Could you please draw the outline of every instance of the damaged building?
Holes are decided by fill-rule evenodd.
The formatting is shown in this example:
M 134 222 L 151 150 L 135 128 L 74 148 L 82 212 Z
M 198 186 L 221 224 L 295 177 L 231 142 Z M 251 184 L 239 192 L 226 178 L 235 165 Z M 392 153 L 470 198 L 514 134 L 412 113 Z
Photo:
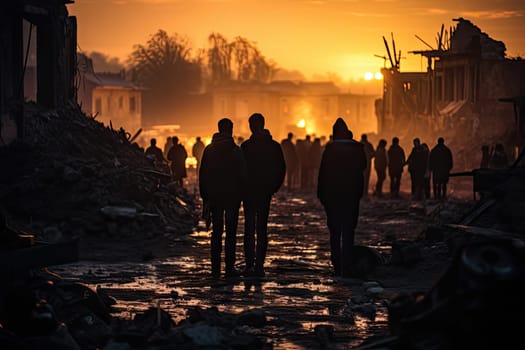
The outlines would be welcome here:
M 78 88 L 78 102 L 83 112 L 94 117 L 106 125 L 116 129 L 122 128 L 129 132 L 135 132 L 142 127 L 142 90 L 141 88 L 125 78 L 124 72 L 117 73 L 95 72 L 92 60 L 85 55 L 79 53 L 77 57 L 78 61 L 78 74 L 77 78 Z
M 68 0 L 7 0 L 0 4 L 1 28 L 0 32 L 2 45 L 0 64 L 0 120 L 1 144 L 8 144 L 16 138 L 22 138 L 24 118 L 23 104 L 25 94 L 24 81 L 25 73 L 28 69 L 28 65 L 31 47 L 36 50 L 33 68 L 35 74 L 33 94 L 39 104 L 51 109 L 64 105 L 67 101 L 74 100 L 76 92 L 74 82 L 74 78 L 76 67 L 77 26 L 75 17 L 68 15 L 66 5 L 74 1 Z
M 506 49 L 505 44 L 492 38 L 467 19 L 460 18 L 455 20 L 457 25 L 444 33 L 442 27 L 437 49 L 433 49 L 411 52 L 426 58 L 428 63 L 427 72 L 400 72 L 397 61 L 391 58 L 392 67 L 383 69 L 384 83 L 384 95 L 377 107 L 379 133 L 387 137 L 398 136 L 408 144 L 413 137 L 420 137 L 426 140 L 434 140 L 439 136 L 445 137 L 457 150 L 471 151 L 479 153 L 482 144 L 492 145 L 503 142 L 511 159 L 517 156 L 518 147 L 523 147 L 524 141 L 516 131 L 516 120 L 519 107 L 520 96 L 525 96 L 525 62 L 520 58 L 508 58 L 505 53 Z M 467 161 L 462 165 L 466 168 L 478 167 L 479 161 L 476 157 L 470 157 L 471 163 Z M 514 106 L 504 100 L 519 103 Z
M 372 132 L 376 130 L 376 122 L 374 112 L 374 102 L 377 96 L 373 95 L 361 95 L 341 92 L 339 88 L 331 82 L 310 82 L 274 81 L 268 84 L 262 83 L 234 83 L 214 89 L 213 94 L 213 116 L 230 115 L 234 117 L 237 132 L 247 137 L 250 133 L 247 118 L 254 110 L 263 113 L 267 119 L 267 125 L 276 138 L 284 138 L 289 131 L 301 138 L 307 134 L 328 137 L 331 133 L 331 128 L 335 115 L 343 116 L 351 126 L 355 135 L 365 132 Z

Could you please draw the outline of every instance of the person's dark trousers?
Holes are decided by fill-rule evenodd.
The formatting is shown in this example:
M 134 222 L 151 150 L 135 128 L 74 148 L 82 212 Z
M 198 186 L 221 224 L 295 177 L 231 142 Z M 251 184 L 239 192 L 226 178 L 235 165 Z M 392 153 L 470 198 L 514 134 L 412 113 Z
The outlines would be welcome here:
M 294 170 L 288 170 L 286 176 L 287 186 L 287 190 L 289 191 L 293 190 L 295 184 L 296 170 L 297 169 L 292 169 Z
M 244 249 L 246 268 L 248 269 L 255 266 L 256 271 L 263 271 L 268 244 L 267 227 L 271 199 L 271 195 L 266 197 L 258 198 L 247 198 L 243 201 L 245 220 L 244 243 Z
M 441 195 L 441 185 L 438 181 L 434 180 L 433 183 L 433 187 L 434 199 L 440 199 Z
M 386 177 L 386 170 L 376 170 L 377 176 L 377 181 L 376 186 L 375 193 L 377 196 L 381 196 L 382 194 L 383 183 Z
M 325 206 L 327 218 L 327 224 L 330 234 L 330 238 L 331 260 L 335 275 L 340 275 L 344 277 L 349 277 L 351 269 L 351 251 L 354 244 L 354 239 L 355 229 L 357 225 L 359 212 L 359 198 L 351 198 L 344 203 L 337 205 L 329 205 Z
M 239 209 L 239 205 L 227 208 L 221 207 L 212 207 L 212 225 L 211 248 L 211 255 L 212 275 L 216 277 L 220 276 L 221 257 L 222 247 L 222 234 L 225 226 L 226 230 L 225 245 L 225 268 L 226 272 L 234 270 L 236 255 L 236 236 L 238 221 Z
M 414 196 L 416 195 L 417 190 L 418 186 L 417 181 L 418 176 L 417 175 L 415 172 L 410 172 L 411 184 L 411 195 Z
M 414 190 L 413 196 L 412 196 L 414 200 L 422 200 L 424 199 L 425 191 L 425 182 L 424 173 L 414 172 L 413 173 L 412 180 L 413 192 Z
M 307 166 L 302 166 L 301 169 L 301 189 L 310 189 L 311 185 L 311 172 L 309 167 Z
M 434 199 L 445 199 L 446 197 L 447 186 L 447 182 L 438 179 L 433 182 Z
M 397 196 L 399 193 L 400 189 L 400 185 L 401 177 L 402 173 L 389 173 L 390 177 L 390 191 L 391 195 L 393 195 Z
M 370 162 L 371 161 L 367 162 L 367 166 L 364 171 L 363 173 L 364 183 L 363 192 L 366 197 L 368 195 L 370 178 L 371 170 L 371 166 Z
M 447 181 L 445 181 L 442 183 L 441 192 L 442 190 L 441 195 L 441 199 L 446 199 L 447 197 Z

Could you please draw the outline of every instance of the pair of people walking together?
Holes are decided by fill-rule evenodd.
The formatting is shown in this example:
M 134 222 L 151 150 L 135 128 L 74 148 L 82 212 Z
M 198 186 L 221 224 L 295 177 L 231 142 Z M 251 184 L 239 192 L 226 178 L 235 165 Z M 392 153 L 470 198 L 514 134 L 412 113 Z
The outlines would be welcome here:
M 225 227 L 225 277 L 235 277 L 239 273 L 235 270 L 236 250 L 236 238 L 240 205 L 243 203 L 245 219 L 244 236 L 245 274 L 260 277 L 265 276 L 264 265 L 268 243 L 267 226 L 271 199 L 274 193 L 278 191 L 284 180 L 286 168 L 280 144 L 272 139 L 270 132 L 264 128 L 264 116 L 258 112 L 249 117 L 251 137 L 239 146 L 233 140 L 233 122 L 225 117 L 218 122 L 218 133 L 214 134 L 210 145 L 205 148 L 199 171 L 199 185 L 201 197 L 210 208 L 212 225 L 211 250 L 211 268 L 213 277 L 219 277 L 221 273 L 222 238 Z
M 204 149 L 199 176 L 199 182 L 201 197 L 210 206 L 212 222 L 211 253 L 212 277 L 219 277 L 221 272 L 222 237 L 225 225 L 226 230 L 225 247 L 225 277 L 234 277 L 239 273 L 235 270 L 236 248 L 236 236 L 240 205 L 243 203 L 245 216 L 244 241 L 245 275 L 261 277 L 265 275 L 264 266 L 268 244 L 267 227 L 271 198 L 278 191 L 284 180 L 286 172 L 285 160 L 279 143 L 273 140 L 268 130 L 264 128 L 264 117 L 259 113 L 255 113 L 248 119 L 252 136 L 238 147 L 233 140 L 233 123 L 228 119 L 221 119 L 218 124 L 219 132 L 213 136 L 211 144 Z M 363 173 L 368 165 L 363 145 L 352 139 L 352 134 L 342 118 L 338 118 L 333 127 L 333 141 L 328 144 L 323 153 L 319 169 L 317 194 L 326 211 L 328 228 L 330 233 L 331 260 L 335 275 L 346 277 L 351 276 L 352 248 L 354 244 L 354 233 L 358 220 L 360 200 L 363 196 L 364 182 Z

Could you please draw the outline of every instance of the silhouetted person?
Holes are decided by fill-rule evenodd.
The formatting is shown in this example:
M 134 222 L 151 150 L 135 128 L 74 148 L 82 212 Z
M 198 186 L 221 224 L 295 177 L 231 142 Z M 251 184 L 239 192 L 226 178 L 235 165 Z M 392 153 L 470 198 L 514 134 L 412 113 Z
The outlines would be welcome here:
M 298 163 L 298 158 L 295 144 L 293 142 L 293 133 L 289 132 L 286 139 L 281 140 L 281 146 L 285 161 L 286 165 L 286 178 L 287 188 L 289 191 L 293 189 L 297 179 Z
M 396 136 L 392 140 L 392 144 L 389 149 L 387 154 L 388 156 L 388 169 L 390 180 L 390 193 L 392 197 L 399 197 L 401 179 L 403 171 L 403 167 L 406 161 L 405 157 L 405 153 L 403 149 L 399 144 L 399 140 Z
M 179 186 L 183 187 L 183 179 L 187 177 L 185 162 L 187 157 L 187 153 L 183 145 L 178 142 L 179 140 L 177 136 L 172 136 L 172 144 L 173 144 L 168 153 L 168 158 L 171 162 L 170 166 L 172 173 L 172 178 Z
M 304 140 L 298 140 L 297 143 L 296 148 L 298 156 L 300 169 L 300 186 L 302 190 L 311 188 L 311 182 L 310 161 L 308 157 L 311 145 L 311 139 L 310 135 L 306 135 Z
M 421 145 L 423 149 L 426 154 L 427 163 L 426 164 L 424 176 L 423 181 L 423 192 L 425 196 L 425 198 L 430 198 L 431 192 L 430 180 L 431 176 L 429 164 L 430 150 L 429 146 L 425 143 L 421 143 L 423 144 Z
M 156 140 L 157 139 L 153 138 L 150 141 L 150 146 L 146 149 L 145 154 L 148 158 L 152 159 L 160 164 L 161 163 L 165 162 L 165 161 L 162 150 L 158 147 L 156 145 Z
M 507 168 L 509 164 L 508 158 L 505 152 L 503 144 L 499 143 L 495 145 L 494 151 L 492 155 L 489 163 L 489 167 L 492 168 L 498 169 Z
M 419 138 L 415 138 L 413 141 L 413 148 L 407 159 L 406 164 L 408 164 L 408 170 L 410 174 L 411 178 L 411 191 L 413 199 L 418 200 L 422 200 L 424 193 L 424 178 L 428 165 L 428 154 L 423 147 L 420 142 Z
M 440 136 L 437 141 L 437 145 L 430 151 L 429 166 L 432 176 L 434 199 L 446 199 L 447 185 L 450 171 L 453 166 L 453 158 L 452 153 L 448 147 L 444 143 L 444 139 Z
M 213 135 L 212 142 L 204 150 L 199 175 L 199 181 L 200 193 L 203 200 L 210 209 L 212 221 L 211 248 L 211 262 L 212 276 L 216 278 L 220 276 L 221 268 L 222 235 L 225 225 L 226 230 L 225 245 L 225 276 L 229 278 L 238 275 L 235 269 L 236 249 L 236 237 L 240 204 L 242 199 L 242 192 L 246 174 L 245 161 L 240 147 L 236 145 L 232 136 L 233 124 L 231 120 L 224 118 L 218 122 L 218 132 Z
M 243 200 L 245 220 L 244 247 L 246 266 L 246 274 L 254 274 L 260 277 L 265 276 L 264 266 L 268 243 L 267 227 L 271 198 L 274 193 L 278 191 L 282 184 L 286 173 L 286 166 L 280 144 L 272 139 L 270 132 L 264 128 L 264 116 L 259 113 L 254 113 L 249 118 L 249 125 L 252 133 L 249 139 L 242 143 L 241 147 L 246 161 L 247 169 L 247 183 Z
M 388 158 L 386 149 L 387 141 L 382 138 L 379 142 L 375 152 L 374 163 L 374 167 L 376 171 L 377 177 L 377 181 L 374 194 L 381 198 L 382 194 L 383 183 L 386 177 L 386 171 L 388 164 Z
M 202 141 L 200 136 L 196 136 L 196 141 L 192 147 L 192 156 L 195 157 L 197 162 L 196 165 L 197 174 L 199 173 L 199 169 L 205 147 L 204 143 Z
M 309 154 L 308 158 L 310 162 L 311 183 L 316 185 L 321 160 L 323 151 L 323 146 L 321 146 L 321 142 L 320 138 L 315 138 L 310 148 Z
M 172 145 L 172 137 L 170 136 L 169 135 L 166 139 L 163 150 L 163 154 L 164 158 L 167 158 L 167 155 Z
M 489 168 L 489 165 L 491 157 L 490 153 L 490 149 L 488 145 L 482 145 L 481 149 L 482 153 L 482 155 L 480 163 L 480 168 L 483 169 Z
M 368 195 L 369 184 L 371 169 L 371 165 L 372 157 L 373 159 L 375 153 L 373 145 L 368 141 L 366 133 L 361 135 L 361 141 L 359 141 L 363 144 L 367 162 L 367 165 L 365 169 L 364 176 L 364 187 L 363 191 L 365 196 Z
M 354 244 L 354 231 L 358 221 L 360 199 L 363 195 L 364 180 L 363 175 L 367 163 L 364 146 L 360 143 L 351 139 L 349 131 L 343 119 L 339 117 L 333 125 L 333 141 L 327 144 L 323 153 L 320 167 L 318 180 L 317 195 L 325 209 L 327 217 L 327 224 L 330 234 L 331 261 L 335 275 L 340 275 L 344 277 L 349 277 L 351 273 L 351 251 Z

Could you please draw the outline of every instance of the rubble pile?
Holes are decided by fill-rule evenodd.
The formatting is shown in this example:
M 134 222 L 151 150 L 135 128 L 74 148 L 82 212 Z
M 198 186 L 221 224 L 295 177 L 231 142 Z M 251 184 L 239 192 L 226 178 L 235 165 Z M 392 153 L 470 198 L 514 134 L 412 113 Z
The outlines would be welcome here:
M 459 349 L 474 348 L 479 349 L 512 348 L 522 340 L 522 335 L 515 325 L 520 323 L 525 307 L 522 296 L 525 290 L 525 244 L 523 240 L 504 238 L 498 239 L 478 240 L 462 247 L 454 256 L 451 264 L 434 286 L 427 293 L 401 293 L 388 302 L 390 336 L 379 340 L 366 341 L 360 349 L 381 350 L 414 349 Z
M 506 169 L 501 172 L 501 179 L 497 178 L 497 171 L 493 171 L 495 174 L 493 184 L 493 190 L 484 194 L 484 197 L 473 211 L 467 224 L 478 227 L 525 235 L 525 204 L 525 166 L 521 165 L 514 168 Z
M 379 340 L 366 341 L 360 349 L 449 349 L 514 347 L 523 338 L 514 326 L 520 323 L 525 307 L 522 296 L 525 290 L 525 223 L 523 215 L 525 207 L 525 169 L 522 165 L 505 169 L 486 169 L 486 177 L 478 177 L 481 199 L 463 215 L 452 220 L 451 214 L 458 211 L 448 203 L 428 208 L 427 215 L 434 218 L 435 223 L 427 226 L 418 241 L 396 242 L 392 244 L 392 264 L 410 267 L 424 264 L 430 255 L 436 258 L 438 254 L 450 256 L 450 264 L 432 288 L 426 292 L 400 293 L 388 301 L 389 336 Z M 437 257 L 434 261 L 444 261 L 449 260 Z M 425 249 L 431 244 L 431 251 Z
M 154 236 L 158 233 L 184 234 L 190 232 L 195 222 L 192 196 L 169 181 L 169 175 L 155 167 L 144 155 L 138 145 L 130 142 L 124 130 L 115 131 L 81 112 L 76 104 L 72 103 L 59 110 L 51 111 L 42 109 L 35 104 L 25 104 L 24 138 L 0 150 L 2 161 L 0 196 L 9 224 L 31 232 L 47 241 L 53 241 L 72 236 L 94 235 L 120 237 L 146 235 Z
M 44 272 L 32 278 L 32 285 L 25 288 L 19 288 L 5 297 L 7 307 L 1 320 L 4 327 L 0 327 L 0 342 L 2 349 L 61 349 L 65 350 L 96 349 L 110 350 L 129 349 L 271 349 L 271 345 L 259 330 L 267 324 L 267 318 L 263 309 L 254 309 L 235 314 L 221 312 L 215 307 L 204 309 L 197 307 L 188 309 L 183 320 L 176 323 L 168 313 L 157 306 L 152 306 L 148 310 L 136 314 L 130 319 L 114 318 L 110 315 L 115 301 L 100 288 L 95 291 L 81 284 L 65 282 L 58 276 Z

